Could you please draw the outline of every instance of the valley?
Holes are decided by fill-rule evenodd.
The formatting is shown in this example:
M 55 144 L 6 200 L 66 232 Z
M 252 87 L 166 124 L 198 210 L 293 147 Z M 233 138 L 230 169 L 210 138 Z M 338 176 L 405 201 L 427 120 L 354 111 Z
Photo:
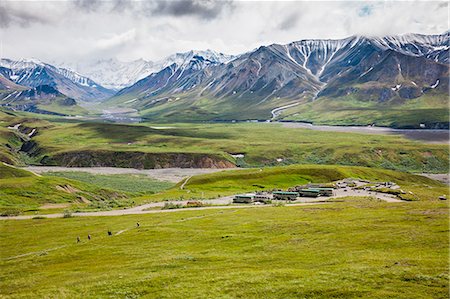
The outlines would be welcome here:
M 121 167 L 147 169 L 180 167 L 185 168 L 214 168 L 275 166 L 294 164 L 329 164 L 354 165 L 386 168 L 404 171 L 443 173 L 448 169 L 448 148 L 445 144 L 423 143 L 392 135 L 395 131 L 384 134 L 366 134 L 312 130 L 304 128 L 288 128 L 292 124 L 268 123 L 190 123 L 158 124 L 147 123 L 133 124 L 104 123 L 61 118 L 49 118 L 45 119 L 29 118 L 20 114 L 6 115 L 2 125 L 4 162 L 21 165 L 19 163 L 53 166 L 84 167 Z M 20 132 L 7 127 L 21 123 Z M 24 135 L 28 134 L 35 129 L 35 134 L 30 138 Z
M 328 40 L 313 39 L 296 41 L 286 44 L 263 45 L 249 52 L 238 55 L 228 55 L 211 50 L 176 53 L 156 62 L 138 60 L 127 63 L 116 60 L 103 60 L 91 65 L 73 65 L 81 72 L 88 74 L 98 82 L 69 69 L 70 63 L 59 67 L 37 60 L 20 60 L 2 59 L 0 65 L 0 105 L 11 109 L 57 115 L 84 116 L 101 115 L 105 118 L 119 122 L 140 121 L 159 123 L 265 120 L 310 122 L 321 125 L 371 125 L 398 128 L 448 129 L 449 97 L 448 89 L 449 83 L 448 50 L 449 32 L 432 35 L 411 34 L 379 37 L 353 36 L 344 39 Z M 132 111 L 132 113 L 121 113 L 117 111 Z
M 0 287 L 1 298 L 449 298 L 449 280 L 450 56 L 450 32 L 443 22 L 449 3 L 422 1 L 412 3 L 393 2 L 244 1 L 0 1 L 0 26 L 3 30 L 0 51 Z

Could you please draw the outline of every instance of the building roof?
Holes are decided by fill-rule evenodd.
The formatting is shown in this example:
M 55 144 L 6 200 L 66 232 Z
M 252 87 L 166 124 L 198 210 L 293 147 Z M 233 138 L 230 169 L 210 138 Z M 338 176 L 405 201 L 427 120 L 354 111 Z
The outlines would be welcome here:
M 302 192 L 307 192 L 318 193 L 321 191 L 317 189 L 303 189 L 299 191 Z
M 298 195 L 298 192 L 282 191 L 274 191 L 273 194 L 284 195 Z

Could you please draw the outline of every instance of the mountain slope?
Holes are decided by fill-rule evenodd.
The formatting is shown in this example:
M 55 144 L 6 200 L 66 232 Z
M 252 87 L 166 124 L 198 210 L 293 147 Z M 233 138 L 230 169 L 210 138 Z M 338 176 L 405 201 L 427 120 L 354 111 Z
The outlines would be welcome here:
M 354 36 L 340 40 L 303 40 L 283 45 L 276 44 L 261 47 L 251 52 L 243 54 L 229 61 L 212 61 L 200 54 L 188 56 L 142 79 L 135 84 L 120 91 L 105 105 L 135 108 L 146 118 L 160 121 L 183 120 L 191 121 L 198 120 L 266 119 L 270 118 L 309 121 L 318 119 L 307 115 L 323 102 L 330 104 L 316 113 L 323 115 L 332 114 L 340 108 L 358 108 L 370 106 L 374 111 L 407 106 L 415 109 L 414 114 L 420 114 L 421 110 L 433 108 L 440 109 L 438 113 L 425 113 L 427 122 L 442 125 L 444 112 L 448 110 L 448 66 L 449 32 L 441 35 L 429 35 L 410 34 L 401 36 L 373 37 Z M 420 126 L 418 118 L 413 115 L 403 126 Z M 366 121 L 359 119 L 356 124 L 368 124 L 374 121 L 369 117 Z M 353 124 L 350 115 L 342 115 L 349 120 L 346 124 Z
M 71 115 L 87 113 L 87 111 L 80 107 L 75 100 L 66 96 L 51 86 L 47 85 L 41 85 L 34 88 L 29 88 L 15 84 L 12 88 L 10 85 L 5 85 L 2 83 L 9 80 L 5 79 L 0 73 L 0 106 L 15 110 L 19 110 L 44 114 L 65 115 L 69 114 Z
M 129 86 L 135 83 L 139 80 L 149 75 L 155 71 L 154 63 L 152 62 L 141 59 L 129 62 L 123 62 L 113 58 L 109 59 L 104 59 L 92 62 L 71 64 L 70 63 L 62 64 L 63 67 L 67 67 L 85 75 L 90 78 L 91 78 L 108 89 L 119 90 Z
M 44 85 L 52 86 L 57 90 L 68 97 L 78 100 L 85 101 L 90 101 L 101 100 L 111 96 L 114 92 L 101 86 L 90 79 L 70 70 L 53 66 L 37 60 L 20 60 L 16 61 L 8 59 L 0 59 L 0 65 L 3 69 L 2 74 L 8 79 L 16 83 L 26 87 L 33 88 Z
M 74 69 L 110 89 L 119 90 L 130 86 L 153 73 L 158 72 L 173 64 L 181 65 L 188 61 L 194 56 L 201 56 L 215 62 L 225 62 L 231 60 L 233 56 L 220 53 L 210 50 L 204 51 L 191 51 L 183 53 L 177 53 L 155 62 L 142 59 L 126 62 L 120 61 L 114 58 L 99 60 L 94 62 L 71 64 L 61 64 L 68 67 Z

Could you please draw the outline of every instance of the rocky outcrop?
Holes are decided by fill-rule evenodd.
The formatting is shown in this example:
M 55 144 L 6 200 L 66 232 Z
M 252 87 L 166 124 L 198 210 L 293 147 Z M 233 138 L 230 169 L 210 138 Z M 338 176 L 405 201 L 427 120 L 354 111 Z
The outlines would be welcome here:
M 133 152 L 90 151 L 76 152 L 64 152 L 51 156 L 46 156 L 40 161 L 44 165 L 55 165 L 69 167 L 119 167 L 143 169 L 170 168 L 174 167 L 185 168 L 230 168 L 236 166 L 222 156 L 198 153 L 155 153 Z

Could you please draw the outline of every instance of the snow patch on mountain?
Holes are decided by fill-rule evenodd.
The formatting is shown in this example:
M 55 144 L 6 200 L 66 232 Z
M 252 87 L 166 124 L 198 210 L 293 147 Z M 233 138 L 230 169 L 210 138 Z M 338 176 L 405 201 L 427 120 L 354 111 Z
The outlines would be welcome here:
M 0 59 L 0 66 L 11 69 L 13 73 L 8 77 L 12 80 L 17 83 L 28 79 L 32 76 L 38 77 L 41 73 L 44 68 L 47 68 L 69 79 L 74 82 L 83 86 L 92 87 L 97 87 L 96 83 L 92 80 L 76 72 L 69 69 L 56 67 L 50 64 L 45 63 L 39 60 L 34 58 L 30 59 L 26 59 L 14 60 L 3 58 L 5 59 Z
M 445 51 L 450 49 L 449 40 L 450 42 L 449 33 L 437 35 L 407 34 L 403 35 L 379 37 L 375 37 L 369 38 L 373 43 L 379 47 L 384 50 L 393 50 L 407 55 L 418 56 L 424 56 L 431 53 L 435 51 Z
M 74 64 L 64 63 L 59 66 L 72 69 L 92 79 L 107 88 L 119 90 L 132 85 L 142 79 L 152 74 L 160 71 L 174 64 L 178 67 L 186 67 L 195 57 L 199 58 L 203 58 L 214 63 L 225 63 L 234 58 L 234 56 L 221 53 L 212 50 L 200 51 L 191 51 L 183 53 L 177 53 L 155 62 L 142 59 L 126 62 L 113 58 L 100 60 L 88 63 L 78 63 Z M 192 67 L 201 68 L 200 64 L 196 63 Z

